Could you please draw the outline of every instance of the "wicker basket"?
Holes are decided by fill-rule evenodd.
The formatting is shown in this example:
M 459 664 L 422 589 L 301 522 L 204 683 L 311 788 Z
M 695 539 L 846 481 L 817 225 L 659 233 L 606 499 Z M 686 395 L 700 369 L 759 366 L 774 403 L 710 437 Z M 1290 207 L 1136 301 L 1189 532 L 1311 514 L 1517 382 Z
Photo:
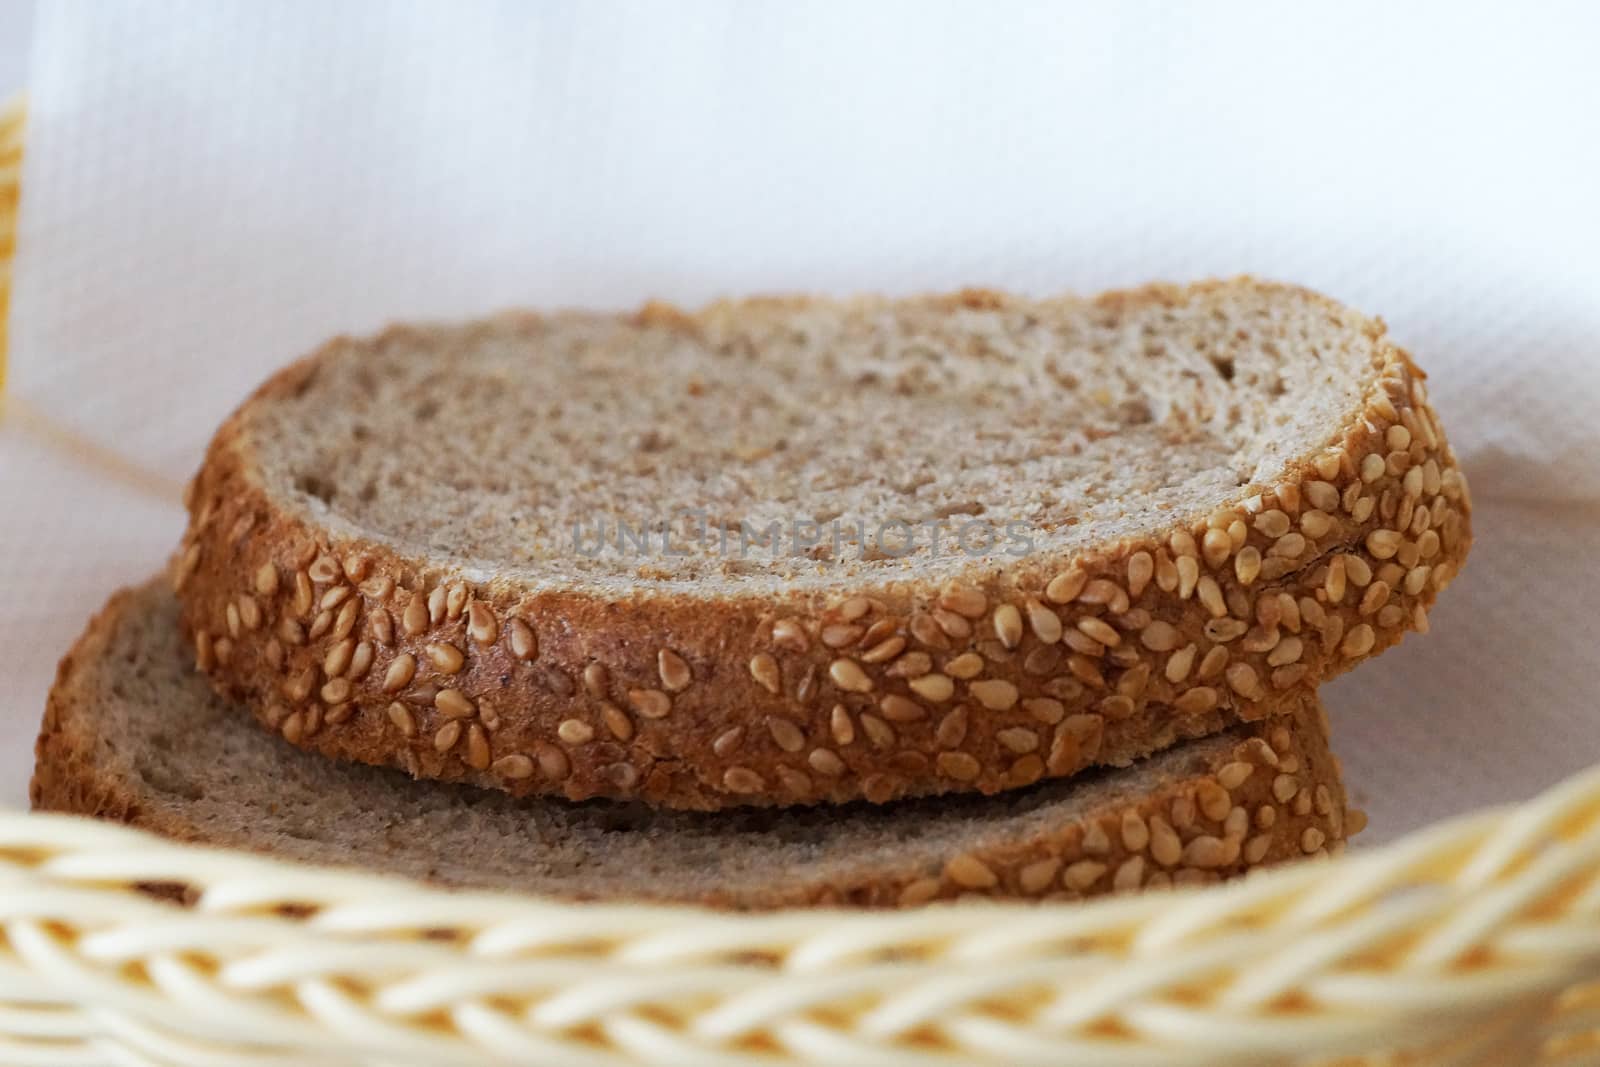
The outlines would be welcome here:
M 679 908 L 559 904 L 515 895 L 453 893 L 379 876 L 329 871 L 171 843 L 129 829 L 59 816 L 0 814 L 0 1065 L 130 1064 L 215 1065 L 681 1064 L 1140 1065 L 1217 1064 L 1515 1065 L 1600 1063 L 1600 767 L 1520 807 L 1453 820 L 1379 850 L 1271 871 L 1220 888 L 1153 893 L 1074 906 L 962 905 L 884 914 L 805 912 L 742 916 Z M 21 155 L 21 108 L 0 118 L 0 327 Z

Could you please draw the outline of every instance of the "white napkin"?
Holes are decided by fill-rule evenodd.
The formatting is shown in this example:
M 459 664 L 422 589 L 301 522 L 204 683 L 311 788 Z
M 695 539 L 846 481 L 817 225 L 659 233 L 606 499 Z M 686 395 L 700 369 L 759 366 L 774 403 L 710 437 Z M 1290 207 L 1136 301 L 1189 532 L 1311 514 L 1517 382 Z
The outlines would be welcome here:
M 1434 629 L 1329 689 L 1351 784 L 1372 810 L 1374 840 L 1472 805 L 1521 798 L 1600 757 L 1588 619 L 1600 600 L 1600 138 L 1595 137 L 1600 10 L 1591 5 L 1357 4 L 1315 9 L 1263 5 L 708 2 L 683 4 L 192 3 L 45 4 L 38 13 L 32 64 L 32 121 L 13 315 L 12 390 L 34 408 L 175 482 L 190 473 L 215 422 L 271 369 L 337 331 L 368 331 L 395 317 L 465 316 L 512 304 L 630 305 L 652 296 L 687 302 L 753 290 L 912 290 L 980 284 L 1041 293 L 1246 271 L 1301 282 L 1383 316 L 1434 377 L 1431 389 L 1475 486 L 1480 546 L 1436 613 Z M 179 518 L 6 439 L 4 489 L 28 506 L 0 520 L 0 621 L 7 647 L 24 651 L 0 721 L 0 795 L 17 800 L 50 662 L 111 584 L 155 569 Z

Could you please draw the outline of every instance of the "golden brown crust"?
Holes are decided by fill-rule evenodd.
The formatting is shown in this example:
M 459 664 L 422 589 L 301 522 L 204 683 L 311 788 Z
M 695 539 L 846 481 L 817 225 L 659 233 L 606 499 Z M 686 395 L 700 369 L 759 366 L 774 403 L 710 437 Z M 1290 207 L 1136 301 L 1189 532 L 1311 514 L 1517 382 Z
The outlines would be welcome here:
M 722 907 L 752 909 L 800 906 L 898 907 L 970 897 L 1063 900 L 1138 888 L 1205 884 L 1279 861 L 1338 852 L 1359 824 L 1348 810 L 1337 763 L 1329 750 L 1326 719 L 1313 696 L 1290 714 L 1244 728 L 1249 735 L 1226 747 L 1209 746 L 1183 771 L 1156 782 L 1142 795 L 1109 799 L 1078 819 L 1008 838 L 1000 832 L 983 844 L 892 869 L 774 880 L 771 884 L 731 890 L 713 886 L 690 902 Z M 213 836 L 168 794 L 158 803 L 140 803 L 144 784 L 96 761 L 96 722 L 87 712 L 105 699 L 104 663 L 117 626 L 129 622 L 128 606 L 138 595 L 124 590 L 94 620 L 61 665 L 50 696 L 38 743 L 31 797 L 35 809 L 88 815 L 123 822 L 182 840 L 206 842 Z M 649 898 L 653 887 L 641 884 L 633 890 Z M 254 846 L 271 850 L 265 837 Z
M 222 427 L 190 489 L 190 523 L 173 574 L 198 663 L 222 690 L 292 742 L 339 758 L 404 767 L 414 775 L 495 786 L 518 795 L 637 797 L 674 808 L 891 798 L 953 789 L 992 792 L 1102 764 L 1121 765 L 1179 739 L 1283 711 L 1325 679 L 1425 628 L 1427 610 L 1463 562 L 1471 543 L 1469 491 L 1427 400 L 1421 371 L 1373 325 L 1371 383 L 1357 410 L 1318 453 L 1290 460 L 1273 482 L 1248 486 L 1210 516 L 1144 541 L 1109 544 L 1070 559 L 1033 559 L 936 590 L 905 582 L 866 586 L 833 600 L 810 595 L 716 600 L 646 590 L 613 599 L 468 580 L 381 545 L 338 535 L 272 500 L 257 475 L 244 421 L 252 403 L 297 390 L 315 371 L 320 353 L 283 370 Z M 1160 286 L 1098 297 L 1097 307 L 1181 300 L 1189 290 Z M 692 330 L 697 319 L 653 304 L 638 317 L 655 325 Z M 992 306 L 1008 297 L 973 291 L 946 298 L 964 306 Z M 740 305 L 716 305 L 701 316 L 737 315 Z

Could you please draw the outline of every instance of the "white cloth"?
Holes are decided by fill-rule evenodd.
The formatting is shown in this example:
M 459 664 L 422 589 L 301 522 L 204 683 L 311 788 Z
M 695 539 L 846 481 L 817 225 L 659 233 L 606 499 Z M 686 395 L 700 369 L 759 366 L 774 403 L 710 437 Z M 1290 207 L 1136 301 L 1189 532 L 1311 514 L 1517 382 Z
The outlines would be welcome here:
M 367 331 L 394 317 L 464 316 L 512 304 L 630 305 L 652 296 L 687 302 L 753 290 L 911 290 L 979 284 L 1041 293 L 1246 271 L 1301 282 L 1383 316 L 1433 375 L 1432 392 L 1476 488 L 1480 547 L 1437 611 L 1434 629 L 1329 688 L 1352 788 L 1371 807 L 1375 839 L 1475 804 L 1519 798 L 1600 757 L 1588 612 L 1600 603 L 1600 197 L 1596 197 L 1599 9 L 1585 3 L 1272 5 L 705 2 L 684 4 L 106 3 L 41 6 L 32 59 L 32 121 L 14 305 L 12 389 L 35 407 L 175 480 L 189 474 L 212 427 L 266 372 L 337 331 Z M 154 570 L 178 529 L 174 511 L 144 504 L 8 440 L 3 478 L 14 505 L 0 522 L 0 611 L 13 666 L 1 730 L 0 796 L 16 800 L 47 671 L 110 584 Z

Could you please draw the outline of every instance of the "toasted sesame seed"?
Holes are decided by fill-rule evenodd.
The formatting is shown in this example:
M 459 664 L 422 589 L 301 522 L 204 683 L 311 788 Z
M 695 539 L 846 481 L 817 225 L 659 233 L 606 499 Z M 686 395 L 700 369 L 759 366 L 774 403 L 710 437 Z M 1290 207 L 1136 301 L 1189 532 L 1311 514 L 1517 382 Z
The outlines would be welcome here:
M 982 657 L 978 653 L 969 652 L 953 658 L 946 662 L 943 669 L 945 674 L 957 679 L 966 680 L 979 676 L 985 668 L 986 664 Z
M 1273 796 L 1279 803 L 1289 803 L 1299 791 L 1300 783 L 1294 775 L 1287 773 L 1280 773 L 1274 778 L 1272 789 Z
M 584 667 L 582 678 L 585 690 L 589 696 L 598 699 L 606 696 L 609 684 L 609 673 L 603 664 L 596 662 L 591 662 Z
M 1389 585 L 1385 581 L 1379 580 L 1372 583 L 1367 589 L 1358 606 L 1358 613 L 1362 616 L 1369 616 L 1375 613 L 1387 603 L 1391 590 Z
M 498 637 L 499 625 L 491 609 L 483 602 L 474 602 L 469 606 L 467 632 L 474 642 L 482 646 L 492 645 Z
M 410 738 L 416 736 L 416 726 L 415 719 L 411 711 L 402 703 L 396 701 L 387 706 L 387 718 L 404 737 Z
M 300 703 L 308 699 L 315 684 L 316 674 L 316 667 L 306 667 L 305 669 L 285 679 L 282 688 L 283 694 L 292 703 Z
M 323 666 L 324 674 L 330 679 L 342 675 L 351 662 L 355 647 L 355 641 L 349 637 L 329 649 L 324 659 Z
M 1154 619 L 1140 633 L 1140 640 L 1144 647 L 1152 651 L 1162 652 L 1174 650 L 1182 642 L 1182 636 L 1179 630 L 1170 623 L 1160 619 Z
M 821 632 L 820 639 L 825 646 L 836 650 L 852 646 L 859 640 L 865 632 L 865 627 L 846 623 L 836 623 L 824 627 Z
M 1204 870 L 1214 869 L 1225 865 L 1226 850 L 1222 840 L 1212 835 L 1201 835 L 1193 839 L 1182 849 L 1181 856 L 1182 860 L 1187 866 Z
M 1183 795 L 1175 798 L 1170 806 L 1170 820 L 1173 826 L 1180 831 L 1190 828 L 1194 824 L 1196 813 L 1196 805 L 1194 800 L 1191 796 Z
M 1217 643 L 1228 643 L 1244 635 L 1248 629 L 1247 624 L 1241 620 L 1228 617 L 1210 619 L 1201 630 L 1207 639 Z
M 1043 892 L 1054 881 L 1062 862 L 1055 858 L 1047 858 L 1026 865 L 1018 871 L 1018 882 L 1021 889 L 1028 894 L 1033 895 Z
M 880 748 L 887 748 L 894 744 L 896 737 L 895 731 L 886 721 L 872 714 L 863 712 L 860 716 L 861 726 L 874 746 Z
M 851 744 L 855 735 L 854 726 L 847 710 L 843 704 L 835 704 L 830 714 L 830 733 L 837 744 L 844 746 Z
M 361 604 L 359 599 L 352 599 L 344 604 L 338 613 L 332 628 L 333 635 L 338 638 L 346 637 L 353 631 L 358 618 Z
M 471 716 L 477 712 L 473 703 L 460 689 L 447 688 L 439 691 L 434 698 L 434 705 L 441 713 L 456 718 L 463 718 Z
M 888 662 L 900 654 L 906 647 L 906 638 L 895 634 L 873 644 L 860 654 L 860 660 L 865 663 L 876 664 Z
M 996 738 L 1005 748 L 1015 754 L 1023 754 L 1037 750 L 1040 744 L 1039 736 L 1033 730 L 1023 727 L 1011 727 L 997 731 Z
M 457 674 L 464 666 L 464 656 L 454 645 L 447 643 L 430 643 L 425 648 L 426 655 L 431 665 L 437 670 L 446 674 Z
M 1271 844 L 1271 835 L 1263 833 L 1249 838 L 1242 851 L 1243 856 L 1246 862 L 1253 865 L 1261 863 L 1265 857 Z
M 1207 686 L 1198 686 L 1187 689 L 1173 701 L 1174 708 L 1181 713 L 1188 715 L 1201 714 L 1215 708 L 1219 701 L 1217 690 Z
M 1229 687 L 1247 700 L 1260 700 L 1264 695 L 1258 675 L 1254 668 L 1245 662 L 1235 662 L 1226 669 L 1226 677 Z
M 1209 820 L 1220 823 L 1228 817 L 1232 807 L 1229 791 L 1214 781 L 1203 780 L 1196 784 L 1195 798 L 1201 812 Z
M 879 707 L 885 718 L 893 722 L 919 721 L 927 716 L 927 709 L 917 702 L 898 694 L 888 694 L 881 699 Z
M 1025 602 L 1028 624 L 1036 638 L 1044 644 L 1054 644 L 1062 638 L 1063 625 L 1058 615 L 1051 609 L 1037 599 L 1030 598 Z
M 1341 653 L 1347 658 L 1353 658 L 1361 656 L 1371 651 L 1375 643 L 1375 632 L 1369 624 L 1363 623 L 1349 630 L 1340 646 Z
M 448 619 L 453 620 L 459 618 L 467 605 L 469 594 L 467 587 L 457 582 L 448 588 L 446 603 L 446 615 Z
M 599 704 L 602 722 L 615 739 L 625 742 L 631 740 L 634 735 L 634 724 L 625 712 L 609 701 L 601 700 Z
M 1366 548 L 1374 557 L 1380 560 L 1386 560 L 1394 557 L 1403 541 L 1403 535 L 1393 530 L 1383 529 L 1377 529 L 1369 533 L 1365 541 Z
M 505 779 L 514 781 L 527 779 L 533 776 L 536 768 L 533 760 L 528 756 L 521 754 L 510 754 L 494 761 L 490 769 L 498 776 Z
M 941 703 L 951 698 L 954 693 L 954 684 L 948 676 L 934 673 L 913 679 L 908 683 L 910 689 L 920 697 L 935 703 Z
M 402 627 L 407 636 L 417 636 L 425 632 L 429 624 L 429 615 L 425 601 L 421 594 L 417 593 L 412 596 L 402 614 Z
M 276 670 L 282 668 L 285 656 L 283 645 L 276 637 L 268 639 L 264 649 L 264 655 L 269 666 Z
M 360 581 L 359 588 L 363 594 L 377 601 L 383 601 L 387 599 L 395 588 L 394 580 L 386 575 L 380 575 L 364 581 Z
M 968 618 L 977 619 L 986 614 L 988 607 L 987 599 L 983 593 L 977 590 L 951 583 L 944 588 L 938 599 L 940 606 Z
M 1076 568 L 1056 574 L 1046 587 L 1045 594 L 1052 603 L 1064 604 L 1076 599 L 1086 586 L 1088 579 L 1087 573 Z
M 239 635 L 241 630 L 241 621 L 237 605 L 230 601 L 225 607 L 225 620 L 227 632 L 236 639 Z
M 1206 531 L 1203 537 L 1201 546 L 1203 557 L 1208 565 L 1213 568 L 1219 568 L 1226 562 L 1233 550 L 1232 542 L 1226 530 L 1213 528 Z
M 595 732 L 591 725 L 578 719 L 566 719 L 557 727 L 557 735 L 564 742 L 575 745 L 584 744 L 592 740 Z
M 1113 876 L 1112 885 L 1113 889 L 1120 892 L 1132 891 L 1140 887 L 1143 880 L 1145 864 L 1144 857 L 1136 855 L 1123 861 Z
M 1087 890 L 1103 877 L 1107 870 L 1106 864 L 1093 860 L 1082 860 L 1067 866 L 1062 876 L 1063 884 L 1068 888 L 1081 892 Z
M 335 608 L 344 603 L 354 592 L 350 586 L 338 585 L 327 590 L 319 600 L 318 607 L 324 610 Z
M 993 618 L 993 625 L 996 636 L 1007 649 L 1015 649 L 1020 644 L 1023 633 L 1023 626 L 1020 612 L 1014 605 L 1007 603 L 998 606 L 995 610 Z
M 1214 617 L 1222 617 L 1229 613 L 1219 585 L 1211 575 L 1205 575 L 1200 578 L 1197 586 L 1198 598 L 1201 603 L 1210 613 Z
M 1198 647 L 1192 643 L 1175 652 L 1168 658 L 1164 672 L 1166 679 L 1173 684 L 1178 684 L 1185 680 L 1192 671 Z
M 676 652 L 664 648 L 658 651 L 657 658 L 658 674 L 664 687 L 670 692 L 677 692 L 687 687 L 692 681 L 692 674 L 688 665 Z
M 1267 658 L 1268 665 L 1274 667 L 1283 667 L 1297 662 L 1302 658 L 1304 647 L 1301 638 L 1291 636 L 1280 641 L 1270 652 Z
M 943 751 L 938 754 L 936 765 L 940 774 L 966 783 L 975 780 L 981 771 L 981 767 L 977 759 L 968 753 L 957 751 Z
M 304 734 L 304 717 L 302 712 L 297 710 L 289 714 L 283 721 L 280 728 L 281 735 L 292 744 L 299 742 Z
M 374 607 L 368 614 L 368 621 L 374 640 L 385 647 L 393 646 L 394 636 L 392 619 L 387 609 L 380 607 Z
M 834 659 L 829 668 L 829 675 L 835 685 L 848 692 L 863 693 L 870 692 L 873 688 L 873 681 L 854 660 L 847 658 Z
M 1137 853 L 1143 851 L 1150 839 L 1149 829 L 1141 815 L 1136 810 L 1128 809 L 1121 815 L 1120 837 L 1123 845 L 1130 852 Z
M 937 878 L 925 877 L 909 882 L 900 890 L 896 903 L 898 907 L 905 908 L 916 907 L 934 900 L 939 894 L 941 886 Z
M 1383 456 L 1378 453 L 1370 453 L 1363 457 L 1360 466 L 1360 475 L 1362 482 L 1369 484 L 1376 481 L 1383 476 L 1386 471 L 1386 464 Z
M 1305 828 L 1300 839 L 1300 845 L 1303 852 L 1308 854 L 1313 853 L 1322 847 L 1326 839 L 1324 832 L 1315 826 Z
M 1077 621 L 1077 628 L 1080 632 L 1108 648 L 1113 648 L 1121 644 L 1121 635 L 1106 622 L 1094 616 L 1085 616 Z
M 1263 512 L 1255 518 L 1253 525 L 1256 530 L 1268 538 L 1275 540 L 1287 534 L 1292 526 L 1289 517 L 1283 510 L 1274 509 Z
M 348 679 L 336 677 L 326 682 L 322 687 L 319 694 L 324 703 L 331 705 L 343 703 L 350 698 L 352 686 Z
M 1201 662 L 1196 673 L 1196 677 L 1202 680 L 1214 678 L 1222 674 L 1229 661 L 1229 650 L 1224 646 L 1216 646 L 1209 650 Z
M 213 656 L 218 664 L 225 665 L 229 662 L 234 645 L 230 639 L 225 637 L 215 640 L 213 648 Z
M 1150 855 L 1158 863 L 1166 867 L 1172 867 L 1182 859 L 1183 847 L 1176 833 L 1168 822 L 1157 814 L 1149 820 L 1150 841 L 1149 846 Z
M 940 608 L 931 612 L 931 617 L 936 625 L 947 637 L 959 640 L 966 640 L 972 636 L 972 628 L 970 622 L 964 616 L 949 610 Z
M 719 734 L 712 743 L 713 752 L 718 756 L 724 758 L 737 749 L 743 738 L 745 732 L 743 727 L 735 726 Z
M 469 725 L 467 732 L 467 750 L 466 761 L 472 768 L 482 771 L 490 767 L 492 754 L 487 736 L 481 725 L 474 723 Z
M 782 693 L 782 683 L 779 665 L 772 655 L 765 653 L 757 653 L 749 662 L 749 671 L 757 683 L 774 695 Z
M 960 854 L 950 859 L 945 866 L 945 875 L 957 885 L 963 888 L 976 890 L 992 888 L 998 884 L 999 878 L 992 869 L 980 859 L 970 854 Z
M 1019 695 L 1015 685 L 1002 679 L 987 679 L 971 682 L 968 687 L 970 693 L 987 709 L 997 711 L 1009 709 L 1016 703 Z
M 288 616 L 284 616 L 280 620 L 276 632 L 278 637 L 286 644 L 298 647 L 306 642 L 306 633 L 301 624 Z
M 513 618 L 508 621 L 507 627 L 512 654 L 518 659 L 526 661 L 534 659 L 537 655 L 537 641 L 534 632 L 526 622 L 519 618 Z
M 663 691 L 656 689 L 635 689 L 627 690 L 627 699 L 630 709 L 645 718 L 655 720 L 663 719 L 670 714 L 672 706 L 671 697 Z
M 315 560 L 308 569 L 308 575 L 315 582 L 321 584 L 328 583 L 338 580 L 342 574 L 342 568 L 331 556 L 323 555 Z
M 616 788 L 623 790 L 629 790 L 637 784 L 639 773 L 638 769 L 629 763 L 617 762 L 602 767 L 601 772 Z

